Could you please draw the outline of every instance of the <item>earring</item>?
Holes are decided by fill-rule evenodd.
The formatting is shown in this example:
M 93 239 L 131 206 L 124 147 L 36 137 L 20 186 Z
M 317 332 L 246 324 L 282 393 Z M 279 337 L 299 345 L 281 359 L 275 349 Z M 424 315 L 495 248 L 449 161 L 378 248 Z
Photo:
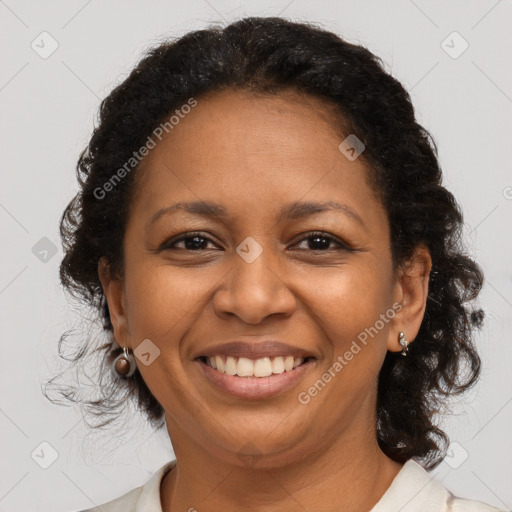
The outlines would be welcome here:
M 404 332 L 400 331 L 399 334 L 399 343 L 403 348 L 401 353 L 404 357 L 405 356 L 407 355 L 408 347 L 408 343 L 405 336 Z
M 119 376 L 124 377 L 131 377 L 135 371 L 137 367 L 134 356 L 130 353 L 127 347 L 123 347 L 123 353 L 119 354 L 116 358 L 113 363 L 113 367 L 115 371 Z

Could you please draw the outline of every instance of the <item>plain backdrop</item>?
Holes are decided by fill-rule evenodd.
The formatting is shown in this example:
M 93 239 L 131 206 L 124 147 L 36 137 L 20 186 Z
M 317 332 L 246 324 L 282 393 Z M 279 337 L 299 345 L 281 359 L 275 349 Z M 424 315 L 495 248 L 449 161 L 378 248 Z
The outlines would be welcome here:
M 512 326 L 511 222 L 512 218 L 512 76 L 510 62 L 512 35 L 512 2 L 508 0 L 456 1 L 315 1 L 297 0 L 241 2 L 223 0 L 153 1 L 48 0 L 43 2 L 0 0 L 0 129 L 2 145 L 0 204 L 1 245 L 0 260 L 0 511 L 41 512 L 75 511 L 108 501 L 145 482 L 163 464 L 174 457 L 166 431 L 154 433 L 134 412 L 126 418 L 126 434 L 113 436 L 107 431 L 91 439 L 78 408 L 53 405 L 41 394 L 41 383 L 56 370 L 58 338 L 80 315 L 61 290 L 57 272 L 62 253 L 58 232 L 60 214 L 77 189 L 74 171 L 78 156 L 88 141 L 100 100 L 128 73 L 148 47 L 168 36 L 178 36 L 216 21 L 223 23 L 248 15 L 281 16 L 294 20 L 318 22 L 349 40 L 363 45 L 384 59 L 387 69 L 409 89 L 420 121 L 435 136 L 447 186 L 462 205 L 466 223 L 464 235 L 473 255 L 485 270 L 486 282 L 479 300 L 487 315 L 485 327 L 476 340 L 484 363 L 480 383 L 442 424 L 453 441 L 446 459 L 432 473 L 457 495 L 484 501 L 506 510 L 512 509 L 512 346 L 510 334 Z

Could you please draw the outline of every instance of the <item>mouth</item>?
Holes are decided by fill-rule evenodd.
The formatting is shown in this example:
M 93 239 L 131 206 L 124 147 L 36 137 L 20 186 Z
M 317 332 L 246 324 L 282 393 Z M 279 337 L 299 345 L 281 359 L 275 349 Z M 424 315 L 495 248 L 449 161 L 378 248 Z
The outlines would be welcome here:
M 315 358 L 312 357 L 297 357 L 291 356 L 263 357 L 256 359 L 250 359 L 247 357 L 237 357 L 219 355 L 215 356 L 201 356 L 198 358 L 202 363 L 219 372 L 228 375 L 236 375 L 237 377 L 252 378 L 258 378 L 269 377 L 272 375 L 279 375 L 284 372 L 289 372 Z
M 228 375 L 249 378 L 263 378 L 288 372 L 316 358 L 312 357 L 302 358 L 291 355 L 287 356 L 265 357 L 254 359 L 243 357 L 239 357 L 219 355 L 213 356 L 201 356 L 197 358 L 202 363 L 219 372 Z
M 237 398 L 247 400 L 255 400 L 273 397 L 293 388 L 301 381 L 317 360 L 315 357 L 297 357 L 291 356 L 261 357 L 257 359 L 222 355 L 200 356 L 195 359 L 203 376 L 214 388 Z

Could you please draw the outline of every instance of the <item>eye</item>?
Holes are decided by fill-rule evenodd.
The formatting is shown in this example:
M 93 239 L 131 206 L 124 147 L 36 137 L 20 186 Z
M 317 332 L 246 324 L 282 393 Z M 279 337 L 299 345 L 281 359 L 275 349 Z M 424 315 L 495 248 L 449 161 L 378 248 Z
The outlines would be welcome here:
M 314 251 L 323 251 L 325 252 L 331 250 L 352 250 L 348 245 L 342 242 L 336 238 L 332 236 L 322 232 L 312 232 L 306 237 L 300 240 L 295 246 L 296 246 L 305 241 L 310 241 L 307 245 L 306 249 Z M 334 248 L 330 247 L 333 242 L 338 246 Z
M 165 242 L 160 248 L 162 250 L 182 250 L 195 251 L 207 249 L 205 247 L 209 242 L 213 244 L 215 243 L 209 238 L 202 233 L 198 232 L 189 232 L 186 236 L 182 236 Z M 177 247 L 177 244 L 183 242 L 183 247 Z
M 203 250 L 207 250 L 208 243 L 214 244 L 218 247 L 212 239 L 199 232 L 191 232 L 183 236 L 166 241 L 160 248 L 160 250 L 184 250 L 197 252 Z M 326 252 L 332 250 L 342 250 L 351 251 L 353 249 L 338 239 L 330 235 L 323 232 L 312 232 L 291 247 L 296 247 L 305 241 L 309 241 L 305 249 L 317 252 Z M 336 247 L 330 247 L 334 243 Z M 178 247 L 181 242 L 182 246 Z

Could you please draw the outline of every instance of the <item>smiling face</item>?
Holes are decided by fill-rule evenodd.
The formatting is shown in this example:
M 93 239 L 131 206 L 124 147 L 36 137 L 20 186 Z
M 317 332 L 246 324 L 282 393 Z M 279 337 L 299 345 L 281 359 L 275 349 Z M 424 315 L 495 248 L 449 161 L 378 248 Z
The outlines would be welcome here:
M 378 374 L 387 350 L 399 351 L 398 331 L 405 331 L 410 342 L 419 330 L 426 296 L 425 286 L 406 286 L 393 270 L 387 214 L 369 184 L 368 171 L 361 157 L 351 162 L 337 149 L 344 136 L 337 130 L 335 114 L 321 100 L 289 91 L 273 96 L 256 96 L 246 91 L 227 91 L 198 97 L 198 104 L 146 157 L 136 175 L 136 189 L 124 239 L 125 269 L 123 280 L 110 279 L 100 264 L 100 273 L 118 342 L 135 350 L 146 339 L 151 353 L 158 347 L 160 354 L 148 365 L 136 361 L 146 384 L 165 410 L 167 426 L 177 454 L 186 447 L 241 466 L 240 452 L 259 454 L 267 466 L 288 462 L 350 438 L 355 450 L 364 439 L 375 439 L 375 410 Z M 228 375 L 220 371 L 223 363 L 236 368 L 237 356 L 246 356 L 240 364 L 248 374 L 267 375 L 270 367 L 276 374 L 262 377 Z M 297 356 L 299 367 L 279 373 L 288 356 Z M 289 349 L 265 344 L 270 340 L 286 343 Z M 246 343 L 226 348 L 218 346 L 235 340 Z M 394 306 L 397 302 L 409 305 L 400 313 Z M 284 359 L 265 359 L 265 351 Z M 232 351 L 233 362 L 224 358 Z

